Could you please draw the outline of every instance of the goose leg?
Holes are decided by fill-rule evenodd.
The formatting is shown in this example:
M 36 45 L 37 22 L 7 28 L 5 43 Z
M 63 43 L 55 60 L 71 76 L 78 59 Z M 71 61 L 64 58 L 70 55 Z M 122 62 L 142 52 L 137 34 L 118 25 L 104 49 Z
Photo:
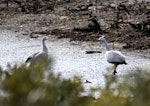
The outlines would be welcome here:
M 113 75 L 116 75 L 117 72 L 116 69 L 118 65 L 116 64 L 114 64 L 114 70 Z

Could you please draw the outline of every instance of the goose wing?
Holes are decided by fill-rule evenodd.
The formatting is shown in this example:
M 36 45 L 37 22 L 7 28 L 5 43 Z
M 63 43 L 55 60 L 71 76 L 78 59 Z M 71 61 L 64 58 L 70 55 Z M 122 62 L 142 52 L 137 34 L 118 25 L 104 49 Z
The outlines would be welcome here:
M 35 57 L 37 57 L 35 56 L 39 54 L 39 52 L 38 52 L 36 53 L 35 53 L 28 57 L 26 61 L 24 62 L 26 63 L 33 59 Z
M 48 54 L 45 52 L 39 52 L 35 53 L 33 55 L 29 56 L 25 62 L 26 63 L 30 61 L 30 62 L 34 62 L 38 61 L 42 59 L 48 59 Z
M 47 52 L 41 52 L 37 53 L 34 57 L 34 61 L 38 61 L 42 59 L 47 59 L 48 57 L 48 56 Z

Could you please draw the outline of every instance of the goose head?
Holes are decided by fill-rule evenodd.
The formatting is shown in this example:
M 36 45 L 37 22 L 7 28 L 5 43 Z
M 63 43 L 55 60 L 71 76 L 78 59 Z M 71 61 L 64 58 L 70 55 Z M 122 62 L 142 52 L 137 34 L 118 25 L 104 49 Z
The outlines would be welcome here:
M 98 38 L 99 41 L 104 42 L 106 41 L 103 35 L 102 37 Z
M 42 38 L 42 41 L 46 41 L 48 38 L 49 37 L 45 36 Z

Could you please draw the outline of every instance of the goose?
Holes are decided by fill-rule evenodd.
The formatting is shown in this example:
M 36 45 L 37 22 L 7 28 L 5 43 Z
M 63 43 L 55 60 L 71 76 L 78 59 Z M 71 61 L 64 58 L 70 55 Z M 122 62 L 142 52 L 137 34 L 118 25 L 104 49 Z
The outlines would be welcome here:
M 104 37 L 100 37 L 98 40 L 102 42 L 105 46 L 106 50 L 105 57 L 106 58 L 108 63 L 114 64 L 114 70 L 113 74 L 116 75 L 117 71 L 116 70 L 118 65 L 123 64 L 127 65 L 125 64 L 127 64 L 125 60 L 125 56 L 119 51 L 115 50 L 111 50 L 108 45 L 107 42 Z
M 48 59 L 48 49 L 45 43 L 45 42 L 47 39 L 47 38 L 45 35 L 42 39 L 42 44 L 43 50 L 40 52 L 35 53 L 30 56 L 26 59 L 25 63 L 34 63 L 40 61 L 42 59 Z

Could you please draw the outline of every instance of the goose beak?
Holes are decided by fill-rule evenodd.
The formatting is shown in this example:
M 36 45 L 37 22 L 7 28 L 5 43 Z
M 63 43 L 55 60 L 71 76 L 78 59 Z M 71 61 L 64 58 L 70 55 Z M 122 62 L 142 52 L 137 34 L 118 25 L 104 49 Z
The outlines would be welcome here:
M 46 36 L 46 40 L 50 37 Z
M 101 41 L 102 37 L 100 37 L 96 40 Z
M 104 39 L 105 36 L 102 36 L 98 38 L 99 41 L 103 41 L 101 40 Z

